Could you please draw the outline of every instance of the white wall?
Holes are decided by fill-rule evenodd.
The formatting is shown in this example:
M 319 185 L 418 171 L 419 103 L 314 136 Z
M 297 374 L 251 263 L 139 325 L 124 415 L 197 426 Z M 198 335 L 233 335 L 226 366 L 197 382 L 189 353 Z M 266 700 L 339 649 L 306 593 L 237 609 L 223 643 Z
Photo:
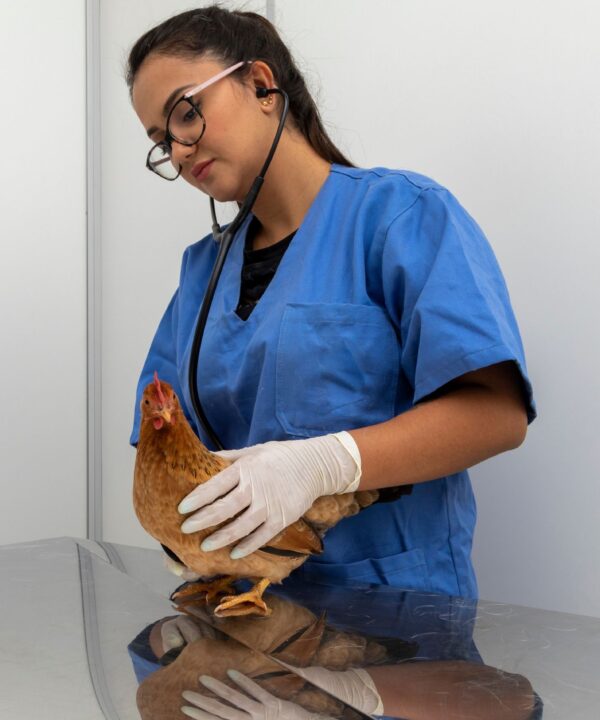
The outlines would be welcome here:
M 86 535 L 86 310 L 85 3 L 80 0 L 63 0 L 59 3 L 30 0 L 26 3 L 4 2 L 0 5 L 0 85 L 3 97 L 0 124 L 2 147 L 0 182 L 0 313 L 2 408 L 0 440 L 1 471 L 0 480 L 0 544 L 60 535 Z
M 482 464 L 472 471 L 480 515 L 474 554 L 483 598 L 600 616 L 600 590 L 597 551 L 600 547 L 598 451 L 593 448 L 600 389 L 597 369 L 600 352 L 594 310 L 600 300 L 597 279 L 600 204 L 593 195 L 600 165 L 599 49 L 600 9 L 592 0 L 477 1 L 409 0 L 275 0 L 277 22 L 299 58 L 336 138 L 357 164 L 402 167 L 428 174 L 451 189 L 485 230 L 502 265 L 521 328 L 540 412 L 523 448 Z M 132 515 L 130 494 L 133 454 L 127 447 L 135 384 L 151 335 L 176 283 L 182 248 L 210 230 L 206 198 L 182 183 L 162 183 L 143 168 L 148 142 L 128 103 L 119 63 L 135 38 L 159 19 L 187 7 L 186 3 L 105 0 L 102 4 L 104 335 L 103 407 L 104 525 L 106 539 L 130 544 L 151 545 Z

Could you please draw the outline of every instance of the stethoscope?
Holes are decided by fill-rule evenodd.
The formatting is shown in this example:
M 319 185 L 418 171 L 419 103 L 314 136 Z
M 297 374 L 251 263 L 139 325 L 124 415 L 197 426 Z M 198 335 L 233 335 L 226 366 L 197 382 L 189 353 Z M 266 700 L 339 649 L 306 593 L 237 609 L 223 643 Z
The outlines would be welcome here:
M 212 230 L 213 238 L 218 245 L 218 252 L 199 313 L 196 324 L 191 348 L 188 377 L 189 389 L 193 410 L 213 444 L 220 450 L 224 449 L 223 445 L 210 423 L 202 407 L 198 393 L 197 382 L 197 372 L 201 345 L 210 309 L 220 275 L 233 240 L 237 231 L 250 213 L 262 186 L 266 172 L 270 164 L 282 134 L 289 108 L 289 99 L 287 93 L 277 88 L 260 88 L 255 92 L 258 98 L 265 97 L 270 94 L 277 93 L 283 96 L 284 105 L 276 134 L 267 158 L 259 174 L 255 179 L 236 216 L 226 229 L 222 230 L 217 220 L 214 199 L 210 196 L 210 206 L 213 225 Z

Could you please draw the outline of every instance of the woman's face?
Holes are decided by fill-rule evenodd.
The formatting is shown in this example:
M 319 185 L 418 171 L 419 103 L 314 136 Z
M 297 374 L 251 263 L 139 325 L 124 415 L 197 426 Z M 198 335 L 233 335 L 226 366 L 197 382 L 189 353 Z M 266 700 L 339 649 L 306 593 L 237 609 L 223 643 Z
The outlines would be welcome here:
M 172 159 L 175 166 L 181 165 L 181 175 L 187 182 L 220 201 L 242 201 L 263 164 L 275 135 L 278 119 L 276 104 L 264 105 L 256 96 L 256 86 L 273 86 L 268 66 L 254 62 L 250 76 L 244 85 L 228 76 L 207 87 L 192 99 L 198 104 L 206 122 L 205 132 L 195 145 L 187 146 L 172 142 Z M 144 60 L 135 78 L 132 95 L 134 108 L 153 144 L 165 138 L 166 116 L 163 111 L 166 100 L 177 90 L 166 111 L 189 89 L 211 78 L 224 69 L 224 65 L 213 59 L 192 60 L 151 54 Z M 199 165 L 208 161 L 212 162 L 198 178 Z

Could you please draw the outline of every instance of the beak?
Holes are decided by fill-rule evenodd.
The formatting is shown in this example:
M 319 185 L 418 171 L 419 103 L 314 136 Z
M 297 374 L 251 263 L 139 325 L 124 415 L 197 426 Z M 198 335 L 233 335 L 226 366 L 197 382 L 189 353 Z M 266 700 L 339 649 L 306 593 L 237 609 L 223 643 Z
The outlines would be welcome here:
M 166 422 L 170 424 L 171 418 L 171 413 L 166 409 L 164 409 L 159 413 L 161 417 L 163 417 Z

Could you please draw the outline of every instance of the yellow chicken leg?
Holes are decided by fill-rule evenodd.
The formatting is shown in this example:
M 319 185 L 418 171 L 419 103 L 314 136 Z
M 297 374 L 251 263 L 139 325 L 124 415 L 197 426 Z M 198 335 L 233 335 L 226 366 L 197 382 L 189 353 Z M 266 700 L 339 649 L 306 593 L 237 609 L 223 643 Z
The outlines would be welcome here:
M 224 597 L 214 611 L 215 616 L 220 617 L 251 615 L 269 616 L 271 612 L 262 598 L 263 593 L 270 584 L 270 580 L 264 578 L 257 583 L 250 591 L 237 595 Z

